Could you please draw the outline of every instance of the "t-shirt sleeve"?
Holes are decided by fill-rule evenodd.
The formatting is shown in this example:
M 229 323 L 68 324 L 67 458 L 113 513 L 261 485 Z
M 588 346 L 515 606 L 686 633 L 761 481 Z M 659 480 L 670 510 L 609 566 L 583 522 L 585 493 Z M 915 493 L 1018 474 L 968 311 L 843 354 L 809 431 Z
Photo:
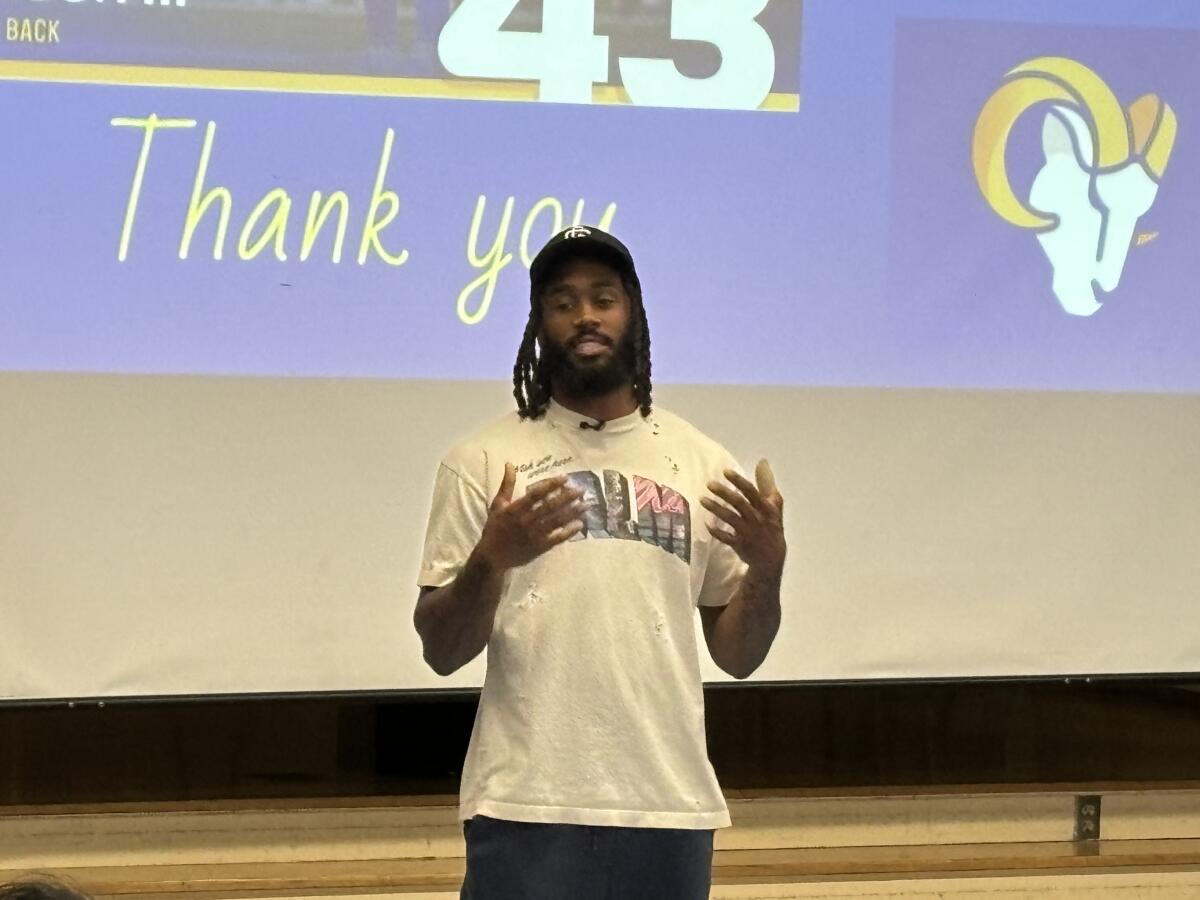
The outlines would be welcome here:
M 710 536 L 711 545 L 701 588 L 697 602 L 699 606 L 718 607 L 728 605 L 741 583 L 748 567 L 731 547 Z M 725 482 L 723 471 L 729 467 L 744 474 L 741 466 L 730 456 L 726 457 L 710 476 L 714 480 Z M 729 527 L 704 510 L 705 521 L 715 523 L 715 527 Z
M 705 574 L 697 605 L 718 607 L 728 605 L 741 583 L 747 569 L 746 565 L 729 546 L 713 539 L 713 546 L 710 551 Z
M 480 538 L 487 516 L 489 504 L 482 486 L 462 467 L 444 461 L 439 467 L 435 480 L 432 503 L 417 584 L 422 587 L 440 587 L 450 583 L 456 578 Z

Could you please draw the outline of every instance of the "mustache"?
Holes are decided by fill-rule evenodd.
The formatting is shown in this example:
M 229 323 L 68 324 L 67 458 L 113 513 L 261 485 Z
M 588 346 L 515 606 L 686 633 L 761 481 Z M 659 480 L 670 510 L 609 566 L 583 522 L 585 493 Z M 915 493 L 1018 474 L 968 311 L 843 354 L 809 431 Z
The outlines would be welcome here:
M 613 343 L 611 339 L 597 332 L 591 331 L 582 332 L 571 339 L 568 346 L 574 348 L 584 341 L 594 341 L 610 347 Z

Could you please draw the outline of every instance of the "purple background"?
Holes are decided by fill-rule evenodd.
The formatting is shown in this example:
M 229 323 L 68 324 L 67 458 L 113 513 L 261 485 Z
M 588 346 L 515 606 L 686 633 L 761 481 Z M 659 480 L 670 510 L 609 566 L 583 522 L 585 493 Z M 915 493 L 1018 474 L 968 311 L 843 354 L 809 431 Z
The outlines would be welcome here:
M 1200 5 L 1078 2 L 911 2 L 855 4 L 814 0 L 805 5 L 799 115 L 293 95 L 0 82 L 0 162 L 8 176 L 0 212 L 5 284 L 0 300 L 1 369 L 507 379 L 527 311 L 527 277 L 518 259 L 503 272 L 491 311 L 479 326 L 465 327 L 455 316 L 455 297 L 475 273 L 465 261 L 466 238 L 477 195 L 490 197 L 483 237 L 491 237 L 504 197 L 517 196 L 510 251 L 528 207 L 544 195 L 587 200 L 585 219 L 594 220 L 609 200 L 620 205 L 613 227 L 633 248 L 645 285 L 654 338 L 656 379 L 680 382 L 1200 391 L 1200 322 L 1196 317 L 1195 184 Z M 1124 101 L 1156 90 L 1177 110 L 1181 131 L 1158 199 L 1140 227 L 1163 232 L 1149 246 L 1132 249 L 1121 286 L 1096 316 L 1082 321 L 1059 311 L 1037 239 L 1000 221 L 981 199 L 970 172 L 970 133 L 980 106 L 1009 67 L 1040 52 L 1074 56 L 1094 67 Z M 325 238 L 307 263 L 297 262 L 300 228 L 289 228 L 289 261 L 231 259 L 240 224 L 264 191 L 286 187 L 300 223 L 312 188 L 347 190 L 352 207 L 343 263 L 331 265 Z M 236 201 L 224 261 L 208 259 L 212 224 L 198 230 L 190 261 L 175 255 L 206 119 L 219 123 L 208 183 L 230 186 Z M 382 238 L 390 250 L 409 249 L 404 267 L 353 261 L 384 134 L 389 126 L 397 133 L 387 185 L 401 195 L 401 213 Z M 109 126 L 110 117 L 150 114 L 198 118 L 200 127 L 156 136 L 128 262 L 118 264 L 115 252 L 141 133 Z

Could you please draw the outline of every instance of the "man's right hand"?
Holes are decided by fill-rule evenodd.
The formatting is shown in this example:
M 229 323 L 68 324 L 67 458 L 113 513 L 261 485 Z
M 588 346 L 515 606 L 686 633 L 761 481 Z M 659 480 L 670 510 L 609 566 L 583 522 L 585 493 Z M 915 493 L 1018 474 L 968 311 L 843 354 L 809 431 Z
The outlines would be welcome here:
M 585 510 L 581 491 L 568 485 L 567 476 L 557 476 L 532 484 L 522 497 L 514 501 L 512 497 L 516 479 L 516 468 L 510 463 L 506 463 L 504 475 L 498 492 L 491 505 L 476 553 L 497 574 L 527 564 L 552 548 L 568 540 L 584 528 L 582 517 Z

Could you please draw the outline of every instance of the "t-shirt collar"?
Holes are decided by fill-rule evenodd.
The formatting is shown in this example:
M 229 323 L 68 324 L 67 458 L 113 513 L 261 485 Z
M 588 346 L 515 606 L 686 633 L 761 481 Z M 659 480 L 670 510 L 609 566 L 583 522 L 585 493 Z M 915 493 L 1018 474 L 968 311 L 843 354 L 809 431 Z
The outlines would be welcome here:
M 551 399 L 544 419 L 554 427 L 566 427 L 583 434 L 599 436 L 626 432 L 638 427 L 644 422 L 640 409 L 636 409 L 631 413 L 621 417 L 605 421 L 602 429 L 581 428 L 580 423 L 596 424 L 596 420 L 570 410 Z

